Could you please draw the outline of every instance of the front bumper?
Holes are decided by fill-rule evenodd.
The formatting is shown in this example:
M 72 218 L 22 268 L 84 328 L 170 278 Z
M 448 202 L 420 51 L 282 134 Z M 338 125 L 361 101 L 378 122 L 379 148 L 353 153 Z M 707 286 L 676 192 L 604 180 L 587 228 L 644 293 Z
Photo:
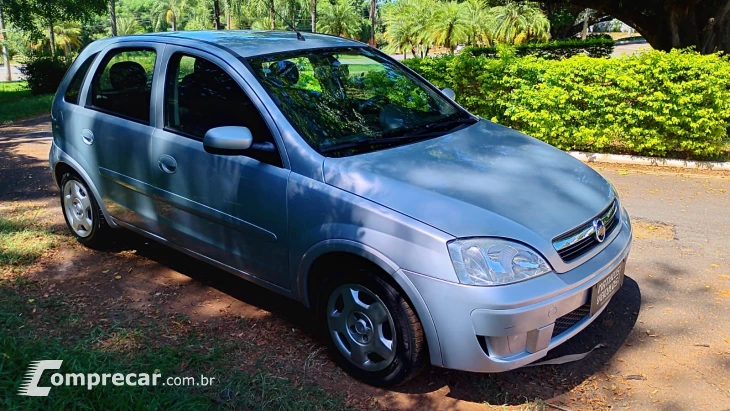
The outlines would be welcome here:
M 630 251 L 632 236 L 631 227 L 628 216 L 624 209 L 620 229 L 615 237 L 596 255 L 573 270 L 559 274 L 552 273 L 523 282 L 500 287 L 476 287 L 447 282 L 423 275 L 403 270 L 423 298 L 434 323 L 441 353 L 442 365 L 447 368 L 477 372 L 502 372 L 521 367 L 546 356 L 549 350 L 563 343 L 585 328 L 597 318 L 606 306 L 591 316 L 585 310 L 586 304 L 590 304 L 591 287 L 604 278 L 625 261 Z M 557 319 L 563 332 L 553 333 Z

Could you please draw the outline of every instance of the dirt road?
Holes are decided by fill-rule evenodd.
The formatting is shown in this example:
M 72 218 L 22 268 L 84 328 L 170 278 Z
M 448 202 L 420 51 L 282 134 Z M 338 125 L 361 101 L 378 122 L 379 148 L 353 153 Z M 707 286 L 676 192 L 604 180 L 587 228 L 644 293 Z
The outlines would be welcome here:
M 497 375 L 482 375 L 432 368 L 414 381 L 393 390 L 381 390 L 362 385 L 339 371 L 326 355 L 309 314 L 297 304 L 147 240 L 121 231 L 118 243 L 108 252 L 94 252 L 66 241 L 41 260 L 27 275 L 42 279 L 51 288 L 84 300 L 84 307 L 103 307 L 107 311 L 181 312 L 187 314 L 193 323 L 205 323 L 220 330 L 209 338 L 238 338 L 242 344 L 241 364 L 256 355 L 274 369 L 286 362 L 283 373 L 300 372 L 329 391 L 343 393 L 352 406 L 367 408 L 405 409 L 417 406 L 444 409 L 483 409 L 491 406 L 539 406 L 545 402 L 569 409 L 730 410 L 730 175 L 718 172 L 696 172 L 610 165 L 594 167 L 616 185 L 636 227 L 636 235 L 624 285 L 601 318 L 574 339 L 553 351 L 550 357 L 583 352 L 600 343 L 606 345 L 578 363 L 530 368 Z M 62 233 L 63 220 L 47 165 L 51 126 L 45 117 L 0 128 L 0 214 L 29 213 Z M 235 329 L 231 318 L 246 318 L 247 329 Z

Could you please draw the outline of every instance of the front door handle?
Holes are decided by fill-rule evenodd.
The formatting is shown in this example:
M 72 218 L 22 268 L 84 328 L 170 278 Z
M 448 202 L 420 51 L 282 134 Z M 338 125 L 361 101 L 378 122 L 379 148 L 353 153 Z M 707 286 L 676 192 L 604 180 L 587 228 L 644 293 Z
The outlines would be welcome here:
M 158 161 L 158 165 L 161 170 L 166 173 L 171 174 L 176 173 L 177 164 L 176 160 L 170 155 L 163 154 L 159 157 Z

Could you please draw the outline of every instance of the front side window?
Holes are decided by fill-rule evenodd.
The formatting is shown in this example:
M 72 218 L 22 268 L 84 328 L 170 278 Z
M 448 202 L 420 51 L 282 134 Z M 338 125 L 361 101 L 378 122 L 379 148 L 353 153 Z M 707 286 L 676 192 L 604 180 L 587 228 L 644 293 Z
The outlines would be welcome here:
M 314 149 L 327 156 L 344 156 L 366 152 L 442 135 L 446 131 L 475 122 L 471 116 L 395 63 L 365 48 L 347 48 L 349 49 L 309 50 L 273 54 L 247 59 L 254 73 L 284 115 Z
M 154 70 L 156 55 L 155 51 L 151 49 L 122 49 L 111 52 L 107 55 L 97 71 L 92 82 L 92 106 L 115 115 L 149 124 L 150 120 L 150 106 L 152 77 Z
M 85 76 L 98 53 L 95 53 L 90 56 L 82 63 L 74 74 L 72 79 L 69 84 L 64 95 L 64 101 L 73 104 L 78 104 L 78 100 Z
M 207 131 L 213 128 L 227 126 L 236 126 L 247 127 L 251 132 L 255 143 L 275 143 L 266 123 L 249 97 L 230 75 L 217 65 L 203 58 L 178 53 L 171 56 L 167 74 L 165 93 L 165 128 L 198 139 L 203 139 Z M 252 150 L 246 155 L 273 165 L 281 166 L 281 159 L 278 152 Z

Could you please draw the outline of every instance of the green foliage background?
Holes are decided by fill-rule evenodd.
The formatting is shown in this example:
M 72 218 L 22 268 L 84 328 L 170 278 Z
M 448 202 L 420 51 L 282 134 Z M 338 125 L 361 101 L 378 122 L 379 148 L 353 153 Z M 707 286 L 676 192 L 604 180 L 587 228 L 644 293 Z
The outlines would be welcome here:
M 689 50 L 669 52 L 654 51 L 618 59 L 608 59 L 577 56 L 561 60 L 545 60 L 533 56 L 516 57 L 513 49 L 501 49 L 499 58 L 477 57 L 465 55 L 408 60 L 404 63 L 438 86 L 455 89 L 457 102 L 475 114 L 516 129 L 565 150 L 578 150 L 699 159 L 730 159 L 728 132 L 730 124 L 730 61 L 726 55 L 703 55 Z
M 584 54 L 590 57 L 610 57 L 614 50 L 615 46 L 614 40 L 608 35 L 590 35 L 587 40 L 577 39 L 569 39 L 555 40 L 547 42 L 530 42 L 518 45 L 514 47 L 516 56 L 526 56 L 531 55 L 548 59 L 559 59 L 568 58 L 577 55 Z M 497 57 L 498 53 L 497 47 L 467 47 L 461 53 L 475 56 Z

